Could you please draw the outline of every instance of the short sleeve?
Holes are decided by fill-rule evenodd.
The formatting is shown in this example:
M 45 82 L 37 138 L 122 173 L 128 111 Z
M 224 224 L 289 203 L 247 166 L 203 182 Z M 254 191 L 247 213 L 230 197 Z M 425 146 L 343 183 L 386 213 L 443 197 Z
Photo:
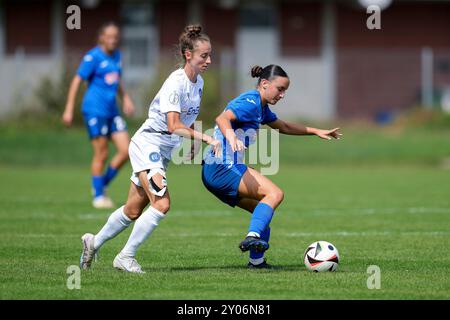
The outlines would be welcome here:
M 84 56 L 82 61 L 77 71 L 77 74 L 84 80 L 88 80 L 92 75 L 93 74 L 96 67 L 96 63 L 95 58 L 92 54 L 89 53 Z
M 160 92 L 160 111 L 163 113 L 172 112 L 176 112 L 181 113 L 181 105 L 182 91 L 180 85 L 173 79 L 168 79 L 163 85 Z
M 242 99 L 238 100 L 231 101 L 225 109 L 225 111 L 227 110 L 231 110 L 234 114 L 238 122 L 250 122 L 255 120 L 255 106 L 257 105 L 252 103 L 247 100 L 240 100 Z
M 277 120 L 278 118 L 275 113 L 272 112 L 268 106 L 266 106 L 265 108 L 264 106 L 263 117 L 262 122 L 260 123 L 265 124 L 270 123 Z

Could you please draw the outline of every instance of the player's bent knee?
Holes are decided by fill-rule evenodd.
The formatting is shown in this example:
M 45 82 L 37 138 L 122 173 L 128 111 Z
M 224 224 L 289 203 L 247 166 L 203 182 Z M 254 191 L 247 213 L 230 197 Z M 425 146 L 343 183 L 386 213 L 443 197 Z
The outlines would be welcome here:
M 128 149 L 123 149 L 125 150 L 119 150 L 118 153 L 120 157 L 124 160 L 127 160 L 129 158 Z
M 123 153 L 119 152 L 116 156 L 117 156 L 119 163 L 120 166 L 124 164 L 124 163 L 128 161 L 129 158 L 128 153 Z
M 170 203 L 168 199 L 163 199 L 165 200 L 160 200 L 158 201 L 154 204 L 152 204 L 152 208 L 153 207 L 162 213 L 165 214 L 170 210 Z
M 136 220 L 142 214 L 142 210 L 139 208 L 133 206 L 127 205 L 125 205 L 124 210 L 125 215 L 132 220 Z
M 278 206 L 284 199 L 284 192 L 280 189 L 275 189 L 270 192 L 268 196 L 273 202 L 275 206 Z
M 108 159 L 109 153 L 107 149 L 105 150 L 99 150 L 94 152 L 94 158 L 98 160 L 99 161 L 105 162 Z

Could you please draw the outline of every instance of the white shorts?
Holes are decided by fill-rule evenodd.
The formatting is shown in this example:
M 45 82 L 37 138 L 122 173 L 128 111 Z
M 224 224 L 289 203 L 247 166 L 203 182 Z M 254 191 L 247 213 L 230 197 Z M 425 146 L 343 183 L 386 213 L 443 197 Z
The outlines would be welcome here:
M 132 140 L 130 141 L 129 150 L 129 157 L 133 172 L 130 179 L 136 186 L 142 187 L 138 177 L 139 172 L 145 171 L 153 169 L 161 169 L 165 173 L 169 164 L 173 147 L 169 147 L 159 146 L 144 140 L 145 139 L 139 139 L 137 142 Z

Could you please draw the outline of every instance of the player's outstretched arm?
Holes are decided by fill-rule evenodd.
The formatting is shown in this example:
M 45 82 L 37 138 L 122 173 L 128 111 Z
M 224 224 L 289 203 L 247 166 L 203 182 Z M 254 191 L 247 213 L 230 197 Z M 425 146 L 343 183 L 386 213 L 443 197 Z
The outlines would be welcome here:
M 303 125 L 299 124 L 291 123 L 285 121 L 278 119 L 274 121 L 267 124 L 274 129 L 278 129 L 280 133 L 291 135 L 316 135 L 321 138 L 327 140 L 331 140 L 332 138 L 339 139 L 343 135 L 339 132 L 340 128 L 335 128 L 330 130 L 326 130 L 312 127 L 307 127 Z

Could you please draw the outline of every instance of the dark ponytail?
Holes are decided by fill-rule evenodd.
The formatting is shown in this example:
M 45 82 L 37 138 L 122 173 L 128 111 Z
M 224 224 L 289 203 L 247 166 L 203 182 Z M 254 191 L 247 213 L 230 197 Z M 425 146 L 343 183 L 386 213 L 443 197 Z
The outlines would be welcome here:
M 271 80 L 275 77 L 279 76 L 288 78 L 287 74 L 280 66 L 271 64 L 263 68 L 257 65 L 252 67 L 251 72 L 252 79 L 253 78 L 258 78 L 258 82 L 257 84 L 259 85 L 262 79 Z

